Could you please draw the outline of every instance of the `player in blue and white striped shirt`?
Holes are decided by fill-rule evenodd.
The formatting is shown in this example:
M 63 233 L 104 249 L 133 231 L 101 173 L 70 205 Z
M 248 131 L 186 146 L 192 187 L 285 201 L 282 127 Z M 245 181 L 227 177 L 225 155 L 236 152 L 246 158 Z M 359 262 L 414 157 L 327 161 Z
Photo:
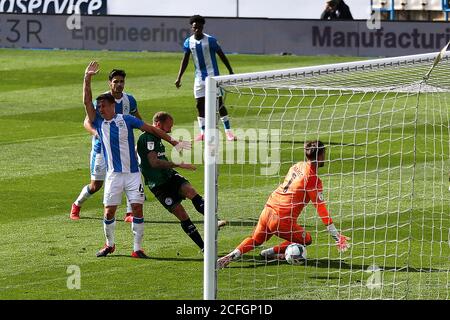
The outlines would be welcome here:
M 106 173 L 106 164 L 101 147 L 101 143 L 98 137 L 97 132 L 86 116 L 84 123 L 86 130 L 92 134 L 92 147 L 90 155 L 90 162 L 91 180 L 89 184 L 83 187 L 77 198 L 72 205 L 71 209 L 70 218 L 73 220 L 78 220 L 82 204 L 94 194 L 102 188 Z M 110 91 L 107 91 L 115 97 L 115 111 L 119 114 L 130 114 L 140 119 L 142 119 L 138 111 L 136 100 L 132 95 L 124 92 L 126 74 L 124 70 L 114 69 L 108 75 Z M 127 211 L 124 221 L 128 222 L 132 222 L 131 206 L 127 198 Z M 96 108 L 96 103 L 94 100 L 94 105 Z
M 97 110 L 92 102 L 91 77 L 99 72 L 98 62 L 92 61 L 86 69 L 83 85 L 83 99 L 86 113 L 90 121 L 94 126 L 99 136 L 107 165 L 104 193 L 104 231 L 106 239 L 106 245 L 97 253 L 97 257 L 103 257 L 115 251 L 114 233 L 115 229 L 115 213 L 120 202 L 124 191 L 131 204 L 133 215 L 132 229 L 134 237 L 134 243 L 132 257 L 147 258 L 141 247 L 144 228 L 143 208 L 144 196 L 144 190 L 141 180 L 140 172 L 135 149 L 135 142 L 133 129 L 137 128 L 155 135 L 175 145 L 177 150 L 190 149 L 190 143 L 174 141 L 162 130 L 154 127 L 131 115 L 115 114 L 115 98 L 109 93 L 100 95 L 97 99 Z
M 207 76 L 219 76 L 219 70 L 216 58 L 216 54 L 218 55 L 228 70 L 230 74 L 234 74 L 232 68 L 227 58 L 223 52 L 216 38 L 207 34 L 203 33 L 203 28 L 206 20 L 200 15 L 195 15 L 190 18 L 190 23 L 193 34 L 185 40 L 183 48 L 184 54 L 175 84 L 178 89 L 181 85 L 181 79 L 188 65 L 191 53 L 195 67 L 194 95 L 196 99 L 196 105 L 198 112 L 198 121 L 200 129 L 200 134 L 195 140 L 200 141 L 204 139 L 205 117 L 205 80 Z M 219 113 L 224 126 L 227 139 L 231 141 L 236 140 L 231 130 L 227 109 L 223 103 L 223 99 L 219 95 Z

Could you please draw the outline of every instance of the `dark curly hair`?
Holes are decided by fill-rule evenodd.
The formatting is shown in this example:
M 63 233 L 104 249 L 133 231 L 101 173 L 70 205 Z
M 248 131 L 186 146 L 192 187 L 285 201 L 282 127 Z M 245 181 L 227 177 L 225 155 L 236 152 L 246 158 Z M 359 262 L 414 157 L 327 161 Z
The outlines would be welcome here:
M 194 15 L 190 18 L 189 22 L 191 26 L 194 22 L 200 24 L 204 25 L 206 22 L 204 17 L 200 15 Z

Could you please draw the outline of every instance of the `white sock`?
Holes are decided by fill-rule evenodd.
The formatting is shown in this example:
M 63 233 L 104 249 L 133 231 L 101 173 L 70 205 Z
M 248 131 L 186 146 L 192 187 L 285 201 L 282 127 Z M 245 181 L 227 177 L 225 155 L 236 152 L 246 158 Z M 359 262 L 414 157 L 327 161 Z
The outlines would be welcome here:
M 201 117 L 197 117 L 198 123 L 201 133 L 204 133 L 205 127 L 205 118 Z
M 115 242 L 114 241 L 115 228 L 116 224 L 115 218 L 114 218 L 110 220 L 108 220 L 104 219 L 103 225 L 104 227 L 104 231 L 106 239 L 106 244 L 111 247 L 113 246 Z
M 126 213 L 132 213 L 132 209 L 131 204 L 128 199 L 127 197 L 126 199 L 127 209 Z
M 134 242 L 133 251 L 137 251 L 141 250 L 141 248 L 144 232 L 144 218 L 138 218 L 134 217 L 133 219 L 132 226 L 132 230 L 134 237 Z
M 74 204 L 81 207 L 82 203 L 86 201 L 86 200 L 93 194 L 89 193 L 89 187 L 87 184 L 81 191 L 78 197 L 75 201 Z

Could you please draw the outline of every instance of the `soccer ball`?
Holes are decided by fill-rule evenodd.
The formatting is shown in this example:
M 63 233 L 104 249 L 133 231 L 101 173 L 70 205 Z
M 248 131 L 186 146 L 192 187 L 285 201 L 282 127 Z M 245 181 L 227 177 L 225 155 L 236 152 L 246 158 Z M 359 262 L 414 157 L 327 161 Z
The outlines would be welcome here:
M 285 254 L 285 258 L 286 260 L 289 264 L 294 265 L 302 264 L 306 259 L 307 254 L 306 247 L 300 244 L 296 243 L 291 243 L 286 249 Z

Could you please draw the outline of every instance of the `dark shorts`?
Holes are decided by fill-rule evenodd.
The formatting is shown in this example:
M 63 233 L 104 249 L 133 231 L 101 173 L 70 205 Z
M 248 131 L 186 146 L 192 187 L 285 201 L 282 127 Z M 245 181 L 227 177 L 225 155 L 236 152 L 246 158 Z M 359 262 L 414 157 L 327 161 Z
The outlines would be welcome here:
M 186 183 L 190 182 L 182 176 L 177 173 L 172 176 L 167 182 L 163 184 L 150 189 L 151 191 L 162 205 L 170 212 L 172 212 L 172 209 L 178 204 L 186 198 L 181 195 L 181 186 Z

